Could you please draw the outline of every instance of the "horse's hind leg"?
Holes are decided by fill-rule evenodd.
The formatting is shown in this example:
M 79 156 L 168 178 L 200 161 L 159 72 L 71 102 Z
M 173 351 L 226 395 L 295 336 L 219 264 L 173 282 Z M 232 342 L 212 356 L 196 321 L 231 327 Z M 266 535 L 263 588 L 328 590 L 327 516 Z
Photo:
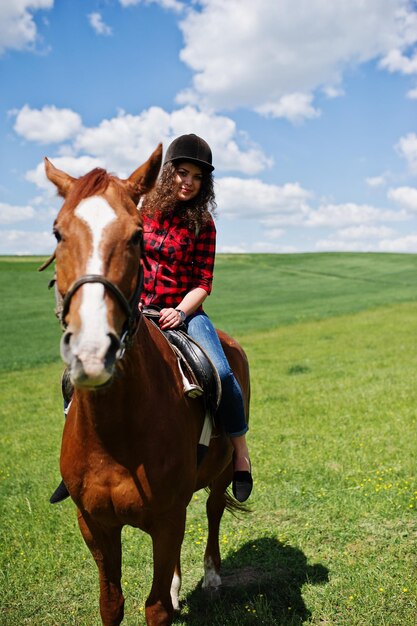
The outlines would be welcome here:
M 172 581 L 170 591 L 171 598 L 174 611 L 179 611 L 179 595 L 181 586 L 181 582 L 182 578 L 181 573 L 180 557 L 179 556 L 177 564 L 176 564 Z
M 229 481 L 217 482 L 213 485 L 206 504 L 206 508 L 208 521 L 208 536 L 204 559 L 204 578 L 202 586 L 205 589 L 217 589 L 221 584 L 220 569 L 221 561 L 219 543 L 219 536 L 220 524 L 223 513 L 226 506 L 226 497 L 225 490 Z
M 98 525 L 89 517 L 78 511 L 78 518 L 79 526 L 84 539 L 96 562 L 99 572 L 100 594 L 100 612 L 103 626 L 119 626 L 124 617 L 124 599 L 121 587 L 121 527 L 106 528 Z

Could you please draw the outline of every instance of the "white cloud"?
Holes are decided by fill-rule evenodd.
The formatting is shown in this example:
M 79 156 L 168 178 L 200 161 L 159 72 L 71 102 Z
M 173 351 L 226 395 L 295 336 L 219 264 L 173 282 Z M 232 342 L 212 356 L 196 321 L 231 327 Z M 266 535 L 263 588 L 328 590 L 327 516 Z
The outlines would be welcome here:
M 410 99 L 417 99 L 417 87 L 412 89 L 407 92 L 407 97 Z
M 50 254 L 55 249 L 56 241 L 50 232 L 41 232 L 10 230 L 0 230 L 0 254 L 20 255 L 35 254 Z
M 178 11 L 182 11 L 184 7 L 184 4 L 178 0 L 119 0 L 121 6 L 124 7 L 135 6 L 141 4 L 155 4 L 159 5 L 163 8 Z
M 403 212 L 380 209 L 369 205 L 350 203 L 345 203 L 341 204 L 329 204 L 323 205 L 309 214 L 306 224 L 313 227 L 326 226 L 340 226 L 358 224 L 369 224 L 384 221 L 400 221 L 408 218 L 407 213 Z
M 312 119 L 320 116 L 320 111 L 315 109 L 311 104 L 312 100 L 312 96 L 308 94 L 298 93 L 293 93 L 281 97 L 278 102 L 267 102 L 254 109 L 259 113 L 267 117 L 281 118 L 285 118 L 293 123 L 297 124 L 306 119 Z
M 7 49 L 21 50 L 33 46 L 36 42 L 38 37 L 36 24 L 33 18 L 33 12 L 40 10 L 52 9 L 55 0 L 1 0 L 0 5 L 0 55 Z
M 302 216 L 308 213 L 309 209 L 307 202 L 312 194 L 304 189 L 297 183 L 288 183 L 282 186 L 267 184 L 258 179 L 243 179 L 231 177 L 226 177 L 217 180 L 216 195 L 220 215 L 228 217 L 240 217 L 259 220 L 265 218 L 269 220 L 268 224 L 271 228 L 290 223 L 299 222 Z
M 239 245 L 221 245 L 217 246 L 217 252 L 221 253 L 230 254 L 237 254 L 246 253 L 247 251 L 247 244 L 243 243 Z
M 74 149 L 78 152 L 88 153 L 106 162 L 106 166 L 121 175 L 126 176 L 149 156 L 159 142 L 163 141 L 164 151 L 174 138 L 182 134 L 193 132 L 205 138 L 212 148 L 214 164 L 217 170 L 241 172 L 245 174 L 255 174 L 271 165 L 271 160 L 263 153 L 259 147 L 250 143 L 244 134 L 238 132 L 235 122 L 229 118 L 200 111 L 192 107 L 186 107 L 169 113 L 159 107 L 152 107 L 137 115 L 126 114 L 123 110 L 115 117 L 109 120 L 104 120 L 96 127 L 82 130 L 74 141 Z
M 386 69 L 391 72 L 399 72 L 403 74 L 409 75 L 417 73 L 417 54 L 410 58 L 403 54 L 400 50 L 396 49 L 397 50 L 392 50 L 381 60 L 380 65 L 382 68 Z
M 21 110 L 11 112 L 17 116 L 14 127 L 15 132 L 24 138 L 29 141 L 34 141 L 42 144 L 53 143 L 58 143 L 69 139 L 79 132 L 82 126 L 81 117 L 76 113 L 69 109 L 59 109 L 54 106 L 45 106 L 41 109 L 32 109 L 26 104 Z
M 312 1 L 303 3 L 301 10 L 295 10 L 292 0 L 227 0 L 202 0 L 193 4 L 180 24 L 184 37 L 184 47 L 181 52 L 181 58 L 194 72 L 192 86 L 179 94 L 179 102 L 204 103 L 215 110 L 244 106 L 272 114 L 276 112 L 293 120 L 294 108 L 284 99 L 294 94 L 314 94 L 317 90 L 340 85 L 344 71 L 362 63 L 387 57 L 392 50 L 400 50 L 404 57 L 407 48 L 417 40 L 417 16 L 408 0 L 339 0 L 335 2 Z M 304 103 L 304 110 L 311 116 L 317 113 L 311 101 Z
M 98 126 L 84 129 L 77 137 L 74 143 L 74 149 L 78 152 L 83 152 L 106 161 L 106 166 L 115 171 L 120 175 L 129 173 L 149 156 L 161 139 L 166 136 L 170 118 L 169 114 L 159 107 L 153 107 L 137 116 L 122 111 L 115 117 L 111 119 L 104 119 Z
M 387 226 L 374 226 L 383 222 L 399 222 L 410 218 L 406 210 L 396 210 L 382 209 L 368 205 L 351 203 L 337 204 L 323 204 L 315 208 L 310 203 L 313 194 L 296 183 L 289 183 L 279 186 L 265 183 L 257 179 L 244 179 L 229 177 L 218 179 L 216 193 L 219 215 L 230 218 L 256 219 L 266 230 L 266 236 L 270 238 L 283 235 L 282 227 L 293 226 L 311 228 L 337 228 L 346 227 L 342 236 L 349 239 L 371 237 L 387 237 L 391 231 Z
M 405 209 L 409 209 L 413 211 L 417 211 L 417 189 L 410 187 L 400 187 L 395 189 L 390 189 L 388 193 L 388 197 L 396 202 Z
M 66 157 L 51 157 L 50 159 L 54 166 L 64 171 L 74 177 L 79 177 L 87 173 L 96 167 L 104 167 L 103 162 L 98 159 L 89 156 L 73 157 L 64 156 Z M 40 162 L 36 168 L 27 172 L 24 178 L 33 183 L 39 188 L 48 192 L 48 195 L 52 196 L 56 194 L 55 188 L 45 175 L 44 163 Z
M 360 225 L 346 228 L 339 230 L 337 234 L 343 239 L 353 240 L 374 239 L 379 239 L 383 237 L 388 237 L 394 234 L 396 232 L 394 230 L 385 226 L 372 226 Z
M 298 250 L 293 246 L 276 244 L 268 242 L 259 242 L 249 243 L 245 242 L 238 245 L 222 245 L 218 246 L 218 252 L 226 254 L 253 253 L 294 253 Z
M 417 174 L 417 135 L 414 133 L 410 133 L 405 136 L 401 138 L 395 147 L 400 155 L 405 158 L 408 164 L 410 170 L 412 174 Z
M 381 176 L 367 177 L 366 180 L 367 185 L 372 188 L 376 188 L 384 186 L 386 183 L 386 179 L 385 175 L 379 175 Z
M 372 229 L 367 235 L 365 230 L 357 232 L 357 237 L 354 237 L 354 232 L 348 233 L 343 230 L 337 232 L 325 239 L 319 239 L 316 243 L 316 250 L 321 251 L 338 251 L 342 252 L 346 251 L 357 252 L 412 252 L 417 251 L 417 236 L 413 235 L 409 236 L 393 238 L 394 231 L 389 230 L 385 235 L 384 229 Z
M 382 222 L 399 222 L 409 219 L 409 213 L 404 210 L 389 210 L 373 207 L 369 205 L 361 205 L 353 203 L 335 204 L 321 204 L 317 208 L 310 206 L 307 202 L 311 194 L 296 185 L 286 185 L 276 189 L 270 196 L 270 201 L 263 201 L 262 194 L 254 194 L 255 200 L 251 204 L 251 197 L 248 191 L 243 187 L 243 197 L 246 198 L 247 208 L 244 202 L 236 206 L 233 213 L 229 210 L 232 216 L 254 217 L 259 220 L 261 225 L 270 232 L 277 228 L 284 226 L 291 226 L 322 229 L 327 228 L 343 229 L 338 231 L 347 240 L 370 238 L 387 237 L 391 231 L 388 227 L 379 225 Z M 226 209 L 232 203 L 226 199 Z M 219 205 L 219 213 L 223 206 L 223 201 Z M 246 212 L 238 210 L 240 205 Z
M 374 242 L 364 241 L 343 240 L 343 239 L 329 237 L 326 239 L 320 239 L 316 242 L 315 247 L 317 251 L 352 252 L 365 252 L 374 251 L 378 248 L 378 244 Z
M 392 252 L 417 253 L 417 235 L 408 235 L 396 239 L 382 240 L 379 244 L 379 250 L 387 252 Z
M 290 253 L 297 252 L 297 249 L 293 246 L 274 243 L 269 242 L 265 241 L 258 241 L 248 245 L 247 248 L 247 252 L 254 253 Z
M 101 15 L 99 12 L 93 12 L 88 15 L 88 19 L 91 26 L 96 33 L 96 34 L 104 36 L 108 36 L 112 35 L 112 28 L 106 24 L 105 24 Z
M 28 205 L 24 206 L 16 206 L 5 203 L 0 202 L 0 224 L 8 224 L 33 218 L 35 212 L 32 206 Z
M 327 98 L 332 99 L 340 97 L 345 95 L 345 93 L 344 89 L 337 85 L 328 85 L 323 88 L 323 92 L 326 96 Z
M 283 237 L 285 233 L 285 229 L 273 228 L 266 231 L 265 236 L 269 239 L 277 239 Z

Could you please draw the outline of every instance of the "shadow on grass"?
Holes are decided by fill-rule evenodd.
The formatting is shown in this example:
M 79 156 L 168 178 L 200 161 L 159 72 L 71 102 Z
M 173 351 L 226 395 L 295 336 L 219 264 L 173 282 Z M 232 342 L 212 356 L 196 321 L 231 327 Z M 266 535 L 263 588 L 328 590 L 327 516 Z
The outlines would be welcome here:
M 208 592 L 201 589 L 201 584 L 185 598 L 180 614 L 174 622 L 181 622 L 191 626 L 243 626 L 257 624 L 269 626 L 297 626 L 309 619 L 311 615 L 304 602 L 301 591 L 304 584 L 322 584 L 328 582 L 328 569 L 321 564 L 309 565 L 303 552 L 296 548 L 282 544 L 273 538 L 260 538 L 247 543 L 236 552 L 222 562 L 222 586 L 220 591 Z

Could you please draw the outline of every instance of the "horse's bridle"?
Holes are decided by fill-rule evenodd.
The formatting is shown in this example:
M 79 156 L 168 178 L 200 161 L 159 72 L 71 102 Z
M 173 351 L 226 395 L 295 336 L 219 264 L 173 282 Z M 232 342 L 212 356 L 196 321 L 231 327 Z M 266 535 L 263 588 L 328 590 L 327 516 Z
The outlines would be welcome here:
M 65 331 L 68 325 L 64 320 L 69 311 L 71 300 L 77 290 L 85 284 L 97 283 L 101 284 L 111 292 L 126 315 L 126 319 L 121 332 L 120 340 L 120 348 L 118 351 L 118 359 L 122 358 L 126 349 L 129 345 L 137 329 L 142 316 L 139 306 L 140 297 L 143 287 L 143 268 L 140 260 L 136 287 L 133 294 L 129 300 L 125 297 L 120 288 L 102 275 L 96 274 L 87 274 L 74 281 L 64 296 L 59 292 L 56 283 L 56 274 L 49 284 L 49 288 L 55 286 L 55 291 L 56 307 L 55 311 L 63 329 Z M 37 270 L 42 271 L 48 267 L 56 258 L 56 250 Z M 143 250 L 143 239 L 140 240 L 140 245 L 141 257 Z
M 69 311 L 71 300 L 74 295 L 79 288 L 86 284 L 97 283 L 102 284 L 116 299 L 126 316 L 126 320 L 123 327 L 120 339 L 121 348 L 119 352 L 119 359 L 123 356 L 125 348 L 128 346 L 137 328 L 141 315 L 138 306 L 143 284 L 143 272 L 142 267 L 140 264 L 136 287 L 132 296 L 129 301 L 119 288 L 119 287 L 102 275 L 94 274 L 89 274 L 82 276 L 73 283 L 62 298 L 62 303 L 58 306 L 57 315 L 64 330 L 68 327 L 65 318 Z

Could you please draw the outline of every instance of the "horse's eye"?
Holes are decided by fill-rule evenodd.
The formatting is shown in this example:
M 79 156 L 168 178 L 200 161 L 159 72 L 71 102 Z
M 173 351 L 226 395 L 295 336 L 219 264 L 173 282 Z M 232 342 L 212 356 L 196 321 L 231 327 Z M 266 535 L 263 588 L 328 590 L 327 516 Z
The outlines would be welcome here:
M 53 229 L 53 234 L 55 237 L 58 243 L 62 240 L 62 237 L 60 233 L 57 229 Z
M 129 243 L 132 245 L 137 246 L 135 245 L 141 244 L 143 238 L 143 234 L 142 230 L 139 230 L 135 232 L 131 238 Z

